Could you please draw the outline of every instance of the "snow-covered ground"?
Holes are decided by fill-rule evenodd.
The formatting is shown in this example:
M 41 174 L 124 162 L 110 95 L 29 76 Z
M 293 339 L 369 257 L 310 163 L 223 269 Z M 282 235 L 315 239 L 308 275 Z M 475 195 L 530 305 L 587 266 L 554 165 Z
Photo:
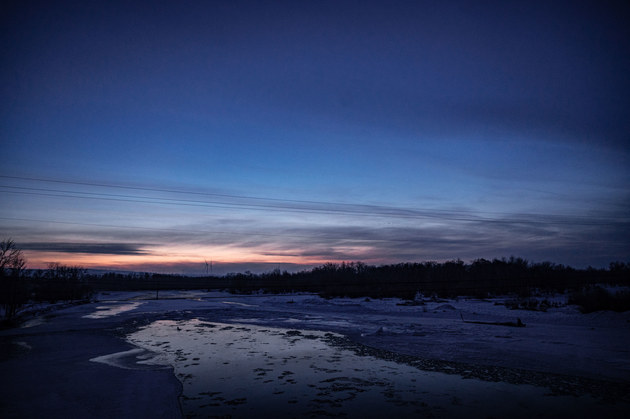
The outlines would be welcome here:
M 476 417 L 497 416 L 526 405 L 540 409 L 523 413 L 557 417 L 574 410 L 621 417 L 630 407 L 630 313 L 601 312 L 582 315 L 576 307 L 563 305 L 567 296 L 545 297 L 561 306 L 543 312 L 507 309 L 510 297 L 491 299 L 424 300 L 419 305 L 407 305 L 399 299 L 323 299 L 313 294 L 237 296 L 218 292 L 159 292 L 159 300 L 150 292 L 115 292 L 98 294 L 93 303 L 60 308 L 28 320 L 19 328 L 0 331 L 0 365 L 7 388 L 0 397 L 2 417 L 65 417 L 69 415 L 101 417 L 176 417 L 180 414 L 178 400 L 183 385 L 183 404 L 187 415 L 204 405 L 215 405 L 217 414 L 248 416 L 250 409 L 261 409 L 260 401 L 294 407 L 282 410 L 287 415 L 302 416 L 309 412 L 359 414 L 361 407 L 375 403 L 372 413 L 387 405 L 378 404 L 379 396 L 397 409 L 400 417 L 418 414 L 446 417 L 464 415 Z M 231 373 L 249 384 L 237 388 L 260 388 L 262 396 L 239 397 L 235 393 L 219 395 L 211 388 L 191 396 L 195 383 L 204 382 L 206 387 L 223 386 Z M 470 322 L 501 323 L 520 320 L 527 327 L 512 327 Z M 289 357 L 284 370 L 277 364 L 264 366 L 275 357 Z M 277 387 L 292 380 L 302 393 Z M 332 390 L 343 392 L 330 403 L 319 393 L 330 395 Z M 320 410 L 310 410 L 313 400 L 320 400 Z M 215 371 L 209 382 L 200 371 Z M 263 375 L 274 375 L 272 382 L 264 383 Z M 360 382 L 385 384 L 360 386 Z M 496 409 L 486 407 L 494 399 Z M 193 402 L 209 398 L 205 404 Z

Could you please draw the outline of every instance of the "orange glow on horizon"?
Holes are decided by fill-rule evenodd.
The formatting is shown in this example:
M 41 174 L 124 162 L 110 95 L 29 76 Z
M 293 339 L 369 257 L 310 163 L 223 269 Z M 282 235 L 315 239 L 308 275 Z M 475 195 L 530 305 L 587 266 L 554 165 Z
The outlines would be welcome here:
M 151 267 L 159 271 L 161 266 L 168 270 L 179 265 L 203 265 L 206 261 L 211 262 L 217 266 L 223 264 L 246 264 L 250 263 L 312 265 L 321 265 L 332 260 L 315 257 L 304 257 L 293 255 L 289 252 L 285 255 L 271 255 L 259 253 L 250 249 L 193 249 L 179 248 L 175 249 L 150 251 L 145 254 L 134 254 L 128 255 L 77 253 L 24 250 L 23 253 L 26 259 L 28 269 L 46 269 L 50 263 L 58 263 L 71 266 L 78 266 L 89 269 L 144 271 Z

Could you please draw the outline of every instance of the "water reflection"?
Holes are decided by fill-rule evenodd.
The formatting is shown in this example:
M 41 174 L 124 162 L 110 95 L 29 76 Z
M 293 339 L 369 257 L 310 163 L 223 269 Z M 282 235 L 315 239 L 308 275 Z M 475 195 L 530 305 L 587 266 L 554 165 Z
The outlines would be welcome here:
M 216 416 L 249 417 L 257 416 L 296 417 L 344 416 L 355 417 L 382 417 L 386 414 L 401 417 L 534 417 L 565 417 L 570 410 L 580 415 L 596 409 L 594 401 L 587 398 L 577 399 L 569 396 L 549 397 L 545 388 L 531 386 L 488 382 L 440 373 L 423 371 L 411 366 L 370 356 L 362 356 L 331 343 L 334 337 L 331 333 L 272 328 L 257 325 L 225 324 L 194 319 L 177 321 L 167 320 L 157 321 L 129 336 L 129 340 L 137 346 L 160 354 L 150 362 L 172 364 L 183 385 L 182 404 L 186 417 L 212 417 Z

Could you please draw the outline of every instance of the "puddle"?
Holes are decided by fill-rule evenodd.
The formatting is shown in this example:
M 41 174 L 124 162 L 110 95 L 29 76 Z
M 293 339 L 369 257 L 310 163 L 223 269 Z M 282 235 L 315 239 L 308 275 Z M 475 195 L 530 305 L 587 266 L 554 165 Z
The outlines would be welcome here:
M 258 325 L 228 324 L 194 320 L 160 320 L 128 336 L 128 340 L 139 348 L 159 355 L 145 362 L 173 365 L 176 376 L 183 384 L 182 407 L 186 417 L 310 417 L 337 416 L 366 418 L 387 415 L 399 417 L 557 417 L 607 414 L 621 417 L 625 405 L 600 405 L 591 397 L 550 396 L 547 388 L 461 378 L 457 375 L 425 371 L 409 365 L 357 353 L 332 343 L 337 336 L 331 333 L 266 327 Z M 143 356 L 144 352 L 134 352 L 122 356 Z
M 83 316 L 83 318 L 95 319 L 99 319 L 117 315 L 122 313 L 136 309 L 136 308 L 144 303 L 140 302 L 129 302 L 131 303 L 116 304 L 101 306 L 96 307 L 96 312 Z

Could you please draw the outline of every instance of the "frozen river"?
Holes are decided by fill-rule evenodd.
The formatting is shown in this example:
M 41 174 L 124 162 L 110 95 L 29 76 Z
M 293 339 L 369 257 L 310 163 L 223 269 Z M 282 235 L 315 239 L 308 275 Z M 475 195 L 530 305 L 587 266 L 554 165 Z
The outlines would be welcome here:
M 628 368 L 628 313 L 604 313 L 585 317 L 568 306 L 550 313 L 509 311 L 495 301 L 461 300 L 428 302 L 420 306 L 405 306 L 398 300 L 375 301 L 342 299 L 326 300 L 311 295 L 242 297 L 216 293 L 179 293 L 170 293 L 164 300 L 149 300 L 143 293 L 116 293 L 101 295 L 98 302 L 56 310 L 29 320 L 22 328 L 1 331 L 3 373 L 16 384 L 0 398 L 3 417 L 59 417 L 88 414 L 93 417 L 218 417 L 382 417 L 389 414 L 399 417 L 580 417 L 589 416 L 624 417 L 630 406 L 628 397 L 629 381 L 622 368 Z M 462 323 L 461 317 L 488 320 L 511 320 L 517 315 L 529 326 L 518 328 Z M 546 352 L 551 359 L 528 363 Z M 564 361 L 547 367 L 564 355 Z
M 129 339 L 134 345 L 159 353 L 152 359 L 143 361 L 174 366 L 176 375 L 183 383 L 182 407 L 186 417 L 333 417 L 381 418 L 386 413 L 395 417 L 511 417 L 517 418 L 579 416 L 593 416 L 598 413 L 622 415 L 623 410 L 611 406 L 603 407 L 589 395 L 583 397 L 552 395 L 547 388 L 463 378 L 459 375 L 425 371 L 414 366 L 366 354 L 358 355 L 342 337 L 328 332 L 305 331 L 238 324 L 213 323 L 192 319 L 179 321 L 159 320 L 130 335 Z

